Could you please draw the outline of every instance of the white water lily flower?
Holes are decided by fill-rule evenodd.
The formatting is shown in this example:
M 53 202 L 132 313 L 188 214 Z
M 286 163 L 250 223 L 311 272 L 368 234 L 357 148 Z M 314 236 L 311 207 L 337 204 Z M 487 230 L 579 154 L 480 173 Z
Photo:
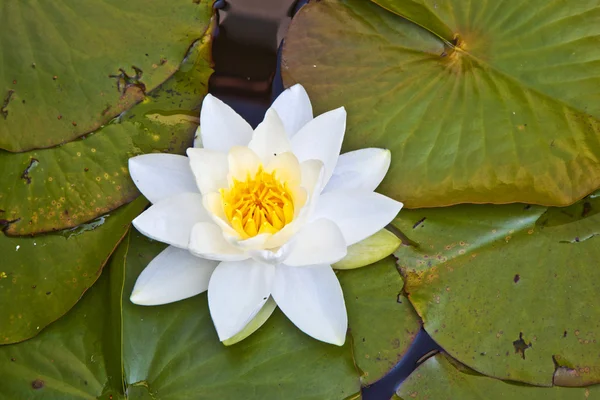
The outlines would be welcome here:
M 193 296 L 207 290 L 210 312 L 220 340 L 224 342 L 243 330 L 271 297 L 287 317 L 301 330 L 320 341 L 341 345 L 346 341 L 347 317 L 342 290 L 331 265 L 344 257 L 349 246 L 374 234 L 387 225 L 401 209 L 401 203 L 374 192 L 390 167 L 390 151 L 370 148 L 339 155 L 345 130 L 346 112 L 342 107 L 313 118 L 311 104 L 303 86 L 295 85 L 282 93 L 267 112 L 264 121 L 253 131 L 249 124 L 226 104 L 208 94 L 203 103 L 200 120 L 202 148 L 189 148 L 188 157 L 166 154 L 148 154 L 129 159 L 129 169 L 135 185 L 154 204 L 132 222 L 143 235 L 171 245 L 150 263 L 137 279 L 130 301 L 142 305 L 165 304 Z

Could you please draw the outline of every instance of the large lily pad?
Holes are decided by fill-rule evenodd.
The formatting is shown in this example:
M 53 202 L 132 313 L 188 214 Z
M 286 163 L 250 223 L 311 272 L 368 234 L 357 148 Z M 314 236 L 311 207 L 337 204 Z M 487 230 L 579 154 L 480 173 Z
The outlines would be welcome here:
M 449 354 L 479 372 L 498 378 L 543 385 L 555 384 L 581 386 L 600 382 L 600 310 L 596 307 L 600 285 L 598 233 L 600 228 L 600 198 L 592 196 L 567 208 L 532 207 L 518 204 L 503 206 L 466 205 L 447 208 L 403 211 L 394 224 L 419 246 L 403 247 L 395 253 L 404 276 L 410 300 L 423 320 L 425 329 Z
M 125 2 L 118 0 L 89 1 L 65 0 L 59 4 L 22 1 L 5 3 L 0 14 L 0 34 L 3 52 L 0 73 L 0 148 L 12 151 L 23 151 L 35 148 L 44 148 L 63 143 L 95 130 L 145 97 L 146 92 L 155 88 L 176 71 L 189 46 L 206 32 L 212 13 L 212 0 L 178 0 L 166 2 L 161 0 L 132 0 Z
M 543 388 L 497 380 L 486 377 L 456 362 L 444 354 L 439 354 L 426 361 L 414 371 L 400 387 L 394 399 L 412 400 L 441 399 L 480 400 L 535 400 L 594 399 L 600 395 L 600 386 L 592 386 L 588 388 Z
M 458 0 L 376 0 L 382 5 L 416 22 L 412 22 L 369 2 L 361 0 L 326 0 L 307 4 L 294 18 L 286 39 L 282 67 L 287 86 L 298 81 L 306 87 L 318 113 L 342 105 L 348 109 L 348 127 L 344 148 L 350 150 L 371 146 L 390 148 L 393 154 L 391 169 L 380 188 L 382 192 L 402 201 L 410 208 L 442 206 L 460 203 L 502 203 L 521 202 L 549 205 L 569 205 L 600 187 L 600 91 L 600 49 L 598 45 L 600 1 L 588 1 L 579 3 L 551 2 L 541 7 L 535 2 L 495 2 L 466 4 Z
M 205 294 L 173 304 L 156 307 L 142 307 L 131 304 L 128 298 L 136 278 L 152 258 L 165 247 L 133 233 L 127 261 L 127 275 L 123 301 L 124 315 L 125 374 L 130 398 L 197 399 L 231 398 L 264 399 L 294 398 L 301 399 L 342 399 L 359 392 L 361 374 L 367 383 L 373 381 L 383 374 L 407 347 L 419 326 L 415 315 L 407 301 L 399 305 L 397 300 L 403 282 L 390 259 L 361 269 L 340 272 L 340 277 L 345 293 L 351 328 L 351 336 L 342 348 L 319 342 L 302 333 L 277 310 L 261 328 L 248 338 L 232 346 L 223 346 L 219 342 L 210 317 Z
M 192 144 L 194 133 L 198 125 L 199 108 L 208 86 L 208 80 L 212 72 L 210 55 L 212 30 L 209 30 L 203 40 L 191 49 L 187 58 L 180 68 L 169 80 L 149 94 L 142 103 L 135 106 L 119 119 L 85 138 L 57 147 L 15 154 L 6 152 L 0 153 L 0 169 L 3 173 L 0 179 L 0 217 L 8 226 L 5 232 L 11 236 L 53 231 L 76 226 L 106 213 L 135 198 L 139 194 L 129 176 L 127 162 L 130 157 L 144 153 L 163 151 L 182 154 Z
M 131 220 L 137 216 L 148 203 L 141 196 L 138 200 L 92 222 L 70 230 L 34 237 L 8 237 L 0 234 L 0 251 L 2 255 L 2 263 L 0 271 L 0 344 L 8 344 L 22 341 L 38 334 L 49 324 L 62 316 L 78 302 L 84 292 L 94 284 L 107 260 L 127 231 Z
M 124 275 L 124 259 L 127 247 L 122 245 L 112 258 L 110 265 L 99 279 L 97 283 L 69 313 L 36 337 L 25 342 L 0 347 L 0 373 L 2 380 L 0 387 L 0 399 L 6 400 L 21 399 L 72 400 L 94 399 L 115 400 L 125 399 L 122 375 L 121 316 L 120 296 L 122 291 Z

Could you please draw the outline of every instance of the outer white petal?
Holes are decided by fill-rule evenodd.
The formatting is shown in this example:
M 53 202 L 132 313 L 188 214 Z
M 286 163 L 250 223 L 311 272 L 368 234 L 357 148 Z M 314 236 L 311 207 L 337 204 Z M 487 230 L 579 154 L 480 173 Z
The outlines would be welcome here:
M 189 160 L 189 165 L 195 177 L 196 183 L 201 193 L 205 194 L 210 192 L 214 192 L 228 185 L 227 176 L 229 168 L 227 154 L 222 152 L 199 148 L 188 148 L 187 153 Z
M 251 260 L 236 262 L 222 262 L 215 270 L 209 282 L 208 299 L 211 316 L 214 323 L 220 340 L 224 341 L 232 337 L 242 330 L 256 315 L 267 301 L 271 293 L 275 267 L 267 264 L 261 264 Z
M 322 194 L 312 216 L 313 219 L 322 218 L 330 219 L 338 225 L 342 232 L 348 246 L 358 242 L 372 235 L 383 228 L 393 220 L 401 209 L 403 204 L 378 193 L 356 190 L 337 190 Z
M 151 261 L 137 279 L 130 298 L 133 303 L 141 305 L 157 305 L 170 303 L 194 296 L 207 290 L 210 278 L 218 262 L 195 257 L 188 251 L 169 246 Z
M 208 149 L 227 153 L 232 146 L 246 146 L 249 142 L 252 136 L 252 127 L 238 114 L 229 106 L 220 100 L 208 93 L 204 99 L 200 115 L 200 129 L 203 146 Z
M 327 112 L 318 116 L 303 127 L 297 134 L 292 137 L 291 142 L 293 152 L 301 162 L 312 159 L 322 160 L 325 168 L 324 185 L 328 182 L 333 172 L 339 156 L 346 126 L 346 110 L 341 106 L 340 108 Z
M 287 134 L 291 137 L 295 135 L 303 126 L 313 119 L 313 115 L 312 106 L 308 95 L 302 85 L 296 84 L 282 92 L 273 103 L 271 107 L 277 111 L 284 125 Z
M 391 153 L 388 149 L 367 148 L 342 154 L 340 156 L 331 178 L 324 189 L 324 192 L 341 189 L 357 189 L 365 191 L 374 191 L 384 178 L 390 166 L 391 158 Z
M 292 266 L 304 266 L 320 264 L 331 264 L 339 261 L 347 255 L 347 247 L 342 233 L 337 225 L 333 222 L 327 219 L 321 218 L 304 226 L 294 238 L 290 245 L 290 250 L 287 256 L 283 262 L 287 265 Z
M 287 317 L 302 331 L 316 339 L 341 346 L 345 342 L 348 320 L 342 290 L 335 274 L 329 265 L 323 265 L 307 267 L 293 267 L 279 264 L 276 269 L 272 295 L 277 304 Z
M 211 260 L 226 261 L 237 261 L 249 258 L 242 250 L 235 247 L 224 238 L 223 233 L 220 227 L 216 225 L 212 222 L 201 222 L 194 225 L 190 236 L 189 249 L 194 255 Z
M 210 217 L 202 205 L 202 195 L 198 193 L 183 193 L 163 200 L 155 204 L 141 214 L 132 222 L 136 229 L 149 238 L 181 248 L 187 249 L 192 228 L 196 223 L 210 220 Z
M 137 156 L 129 159 L 129 171 L 132 179 L 142 194 L 152 203 L 156 203 L 170 196 L 186 192 L 197 193 L 198 191 L 187 157 L 173 154 L 162 154 L 157 153 Z
M 290 141 L 280 118 L 275 110 L 271 108 L 266 111 L 264 120 L 259 124 L 254 132 L 251 140 L 247 146 L 259 156 L 263 163 L 268 164 L 276 155 L 291 151 Z
M 224 345 L 229 346 L 239 342 L 243 340 L 259 329 L 268 319 L 272 314 L 276 307 L 276 303 L 270 296 L 265 304 L 252 320 L 242 330 L 232 337 L 222 342 Z

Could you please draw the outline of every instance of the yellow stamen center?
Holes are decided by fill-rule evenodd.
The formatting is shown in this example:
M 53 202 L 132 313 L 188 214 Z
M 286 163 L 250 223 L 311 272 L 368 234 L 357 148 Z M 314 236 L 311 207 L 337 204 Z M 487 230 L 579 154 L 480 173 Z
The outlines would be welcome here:
M 276 233 L 292 220 L 294 216 L 294 209 L 292 197 L 287 184 L 280 181 L 275 177 L 275 172 L 269 173 L 265 172 L 261 166 L 253 178 L 249 174 L 245 181 L 239 181 L 235 179 L 228 189 L 220 189 L 225 213 L 233 228 L 245 239 L 264 233 Z

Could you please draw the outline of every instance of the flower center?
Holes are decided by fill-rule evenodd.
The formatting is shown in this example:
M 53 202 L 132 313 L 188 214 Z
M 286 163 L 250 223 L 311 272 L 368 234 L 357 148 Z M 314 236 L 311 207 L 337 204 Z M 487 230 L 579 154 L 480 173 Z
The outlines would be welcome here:
M 220 189 L 225 213 L 232 226 L 244 239 L 264 233 L 276 233 L 292 220 L 294 216 L 294 209 L 292 197 L 287 184 L 280 182 L 275 176 L 275 171 L 271 173 L 264 172 L 261 166 L 254 177 L 248 175 L 245 181 L 239 181 L 235 179 L 228 189 Z

